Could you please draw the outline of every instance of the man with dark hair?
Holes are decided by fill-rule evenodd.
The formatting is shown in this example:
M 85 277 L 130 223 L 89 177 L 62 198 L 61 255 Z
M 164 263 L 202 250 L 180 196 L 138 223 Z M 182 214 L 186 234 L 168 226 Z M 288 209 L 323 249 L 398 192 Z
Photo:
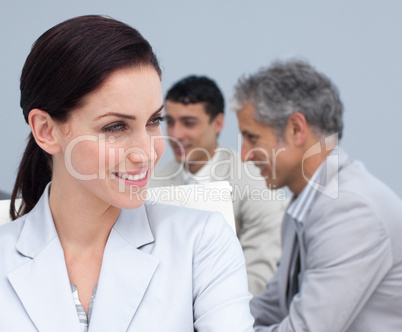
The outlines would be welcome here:
M 278 62 L 251 75 L 240 79 L 235 89 L 234 103 L 243 139 L 242 152 L 243 159 L 253 161 L 259 168 L 268 186 L 287 186 L 294 194 L 282 224 L 282 255 L 277 272 L 263 293 L 251 300 L 251 311 L 255 318 L 255 331 L 307 331 L 312 332 L 332 331 L 402 331 L 402 201 L 388 187 L 369 173 L 361 163 L 351 160 L 338 145 L 338 138 L 342 137 L 343 123 L 342 118 L 343 108 L 337 89 L 329 79 L 304 61 L 293 60 L 285 62 Z
M 192 75 L 181 80 L 172 86 L 167 92 L 165 106 L 167 122 L 167 129 L 170 143 L 177 161 L 185 161 L 188 168 L 191 174 L 196 174 L 213 155 L 217 145 L 217 138 L 223 127 L 224 121 L 224 99 L 222 94 L 215 82 L 204 76 L 196 76 Z
M 255 295 L 261 293 L 270 277 L 274 275 L 280 255 L 280 224 L 283 217 L 286 202 L 284 194 L 275 196 L 272 191 L 266 188 L 258 175 L 254 176 L 250 175 L 259 171 L 251 164 L 242 163 L 238 154 L 229 149 L 218 146 L 218 137 L 224 123 L 224 99 L 220 90 L 214 81 L 206 77 L 200 76 L 189 76 L 174 84 L 167 93 L 165 106 L 167 121 L 167 132 L 169 141 L 175 156 L 175 160 L 157 168 L 150 185 L 155 186 L 165 186 L 218 181 L 225 180 L 231 183 L 233 191 L 233 204 L 237 235 L 242 246 L 246 261 L 249 285 L 249 291 Z

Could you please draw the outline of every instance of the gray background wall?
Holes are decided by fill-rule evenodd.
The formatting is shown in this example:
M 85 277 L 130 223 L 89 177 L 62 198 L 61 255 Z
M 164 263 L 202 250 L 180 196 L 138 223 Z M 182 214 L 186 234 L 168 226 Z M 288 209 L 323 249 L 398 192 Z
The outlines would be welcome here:
M 128 23 L 137 28 L 152 44 L 164 69 L 163 84 L 164 91 L 175 81 L 190 73 L 205 74 L 216 79 L 229 103 L 233 85 L 241 74 L 252 72 L 278 58 L 297 56 L 306 58 L 332 78 L 339 88 L 346 109 L 344 138 L 340 144 L 355 158 L 362 160 L 370 170 L 402 196 L 402 179 L 399 173 L 401 161 L 402 115 L 402 41 L 402 0 L 338 0 L 334 1 L 294 0 L 213 0 L 194 1 L 174 0 L 117 0 L 113 1 L 99 0 L 94 1 L 26 0 L 0 0 L 0 96 L 0 122 L 1 126 L 0 143 L 0 190 L 11 192 L 16 172 L 29 130 L 24 121 L 19 105 L 19 77 L 23 64 L 32 44 L 45 30 L 65 19 L 84 14 L 105 14 Z M 237 122 L 234 114 L 228 112 L 224 131 L 221 136 L 221 145 L 237 148 Z M 173 156 L 168 148 L 162 163 Z

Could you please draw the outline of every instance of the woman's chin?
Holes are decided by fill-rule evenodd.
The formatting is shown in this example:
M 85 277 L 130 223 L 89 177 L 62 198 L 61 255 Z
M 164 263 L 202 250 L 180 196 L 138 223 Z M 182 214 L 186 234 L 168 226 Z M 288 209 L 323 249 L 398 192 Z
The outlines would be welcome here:
M 142 188 L 130 188 L 130 192 L 128 193 L 124 193 L 124 197 L 117 202 L 116 207 L 118 207 L 122 209 L 135 209 L 141 207 L 144 203 L 146 199 L 147 195 L 147 189 L 146 187 Z

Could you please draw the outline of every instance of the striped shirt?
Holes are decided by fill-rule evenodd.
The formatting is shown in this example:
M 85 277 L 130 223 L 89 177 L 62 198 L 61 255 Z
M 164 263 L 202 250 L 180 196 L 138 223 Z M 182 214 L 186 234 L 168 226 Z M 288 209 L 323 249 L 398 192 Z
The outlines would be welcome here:
M 320 184 L 316 182 L 319 178 L 324 167 L 323 166 L 324 163 L 322 163 L 315 172 L 309 181 L 298 196 L 292 198 L 291 202 L 286 212 L 288 214 L 302 226 L 306 215 L 310 208 L 313 202 L 314 196 L 316 192 L 320 186 Z
M 77 312 L 80 323 L 81 329 L 82 332 L 87 332 L 91 317 L 92 313 L 94 299 L 96 295 L 97 285 L 95 285 L 93 291 L 91 299 L 88 310 L 88 316 L 87 316 L 83 307 L 79 299 L 77 287 L 75 285 L 71 285 L 71 288 L 73 297 Z

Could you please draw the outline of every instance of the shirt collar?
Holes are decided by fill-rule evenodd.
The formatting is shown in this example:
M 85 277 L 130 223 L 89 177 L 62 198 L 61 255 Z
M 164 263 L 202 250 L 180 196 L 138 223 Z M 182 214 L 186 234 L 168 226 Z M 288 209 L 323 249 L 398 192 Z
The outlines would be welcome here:
M 320 178 L 323 171 L 323 162 L 321 164 L 298 196 L 293 198 L 287 210 L 287 214 L 288 214 L 294 219 L 301 223 L 305 220 L 306 215 L 312 205 L 315 194 L 319 185 L 317 181 Z

